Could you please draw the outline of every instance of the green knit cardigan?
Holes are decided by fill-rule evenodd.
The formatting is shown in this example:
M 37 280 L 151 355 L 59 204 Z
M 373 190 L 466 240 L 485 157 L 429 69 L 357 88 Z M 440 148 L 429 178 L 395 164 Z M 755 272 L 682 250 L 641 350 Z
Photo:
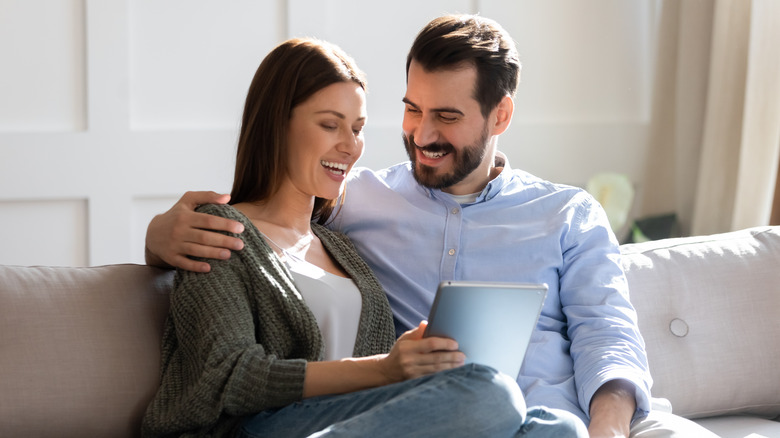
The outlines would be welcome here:
M 301 399 L 307 361 L 322 361 L 323 340 L 314 316 L 298 291 L 290 273 L 247 218 L 230 205 L 204 205 L 198 211 L 236 220 L 244 224 L 245 230 L 240 236 L 245 242 L 244 250 L 234 252 L 229 260 L 210 260 L 211 272 L 207 274 L 178 270 L 170 299 L 171 305 L 162 340 L 161 385 L 147 409 L 143 421 L 143 436 L 229 436 L 244 417 L 272 408 L 282 407 Z M 385 294 L 377 279 L 346 237 L 313 223 L 312 229 L 330 254 L 355 282 L 362 296 L 362 307 L 353 356 L 358 357 L 388 352 L 395 340 L 391 311 Z

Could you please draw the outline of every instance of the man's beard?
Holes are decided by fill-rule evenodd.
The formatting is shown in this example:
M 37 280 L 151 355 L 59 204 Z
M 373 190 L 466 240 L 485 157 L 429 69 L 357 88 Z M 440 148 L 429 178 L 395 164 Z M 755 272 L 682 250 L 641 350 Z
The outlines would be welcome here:
M 402 134 L 403 139 L 407 153 L 412 164 L 413 174 L 416 181 L 423 186 L 434 189 L 443 189 L 457 184 L 462 181 L 481 164 L 487 152 L 487 145 L 488 131 L 486 125 L 479 139 L 473 144 L 457 150 L 449 143 L 436 143 L 421 147 L 417 146 L 412 135 L 407 136 Z M 437 169 L 417 162 L 416 153 L 417 148 L 430 152 L 439 152 L 452 155 L 453 167 L 451 171 L 437 176 Z

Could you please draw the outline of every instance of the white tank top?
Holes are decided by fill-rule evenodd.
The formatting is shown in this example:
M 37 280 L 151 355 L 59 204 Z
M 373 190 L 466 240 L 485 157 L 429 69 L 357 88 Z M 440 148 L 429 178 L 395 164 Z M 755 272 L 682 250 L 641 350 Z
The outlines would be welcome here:
M 362 307 L 362 297 L 358 288 L 351 279 L 332 274 L 306 261 L 285 252 L 284 261 L 293 276 L 295 283 L 315 317 L 323 337 L 325 347 L 324 360 L 336 360 L 348 357 L 352 357 L 357 334 L 360 315 Z

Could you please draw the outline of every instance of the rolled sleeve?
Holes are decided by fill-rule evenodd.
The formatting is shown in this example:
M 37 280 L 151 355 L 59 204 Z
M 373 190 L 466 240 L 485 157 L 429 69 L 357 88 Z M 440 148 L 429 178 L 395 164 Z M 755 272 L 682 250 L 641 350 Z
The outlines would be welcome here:
M 644 341 L 638 329 L 636 312 L 629 300 L 628 286 L 620 261 L 619 249 L 603 209 L 589 195 L 583 194 L 580 207 L 576 209 L 571 232 L 567 235 L 560 289 L 562 309 L 568 321 L 567 333 L 571 341 L 571 354 L 574 364 L 575 381 L 580 407 L 587 415 L 593 394 L 605 383 L 612 380 L 621 379 L 632 383 L 635 387 L 638 417 L 650 411 L 650 387 L 652 382 L 649 374 Z

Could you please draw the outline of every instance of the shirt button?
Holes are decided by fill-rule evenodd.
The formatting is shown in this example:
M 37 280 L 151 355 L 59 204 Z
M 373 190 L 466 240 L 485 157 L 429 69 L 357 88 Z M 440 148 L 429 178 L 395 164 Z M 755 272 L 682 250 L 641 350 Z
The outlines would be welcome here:
M 449 255 L 451 256 L 455 255 L 455 251 L 456 253 L 455 249 L 450 249 L 448 252 Z
M 452 208 L 451 213 L 453 214 L 457 214 L 459 213 L 459 209 L 456 207 L 454 208 Z

